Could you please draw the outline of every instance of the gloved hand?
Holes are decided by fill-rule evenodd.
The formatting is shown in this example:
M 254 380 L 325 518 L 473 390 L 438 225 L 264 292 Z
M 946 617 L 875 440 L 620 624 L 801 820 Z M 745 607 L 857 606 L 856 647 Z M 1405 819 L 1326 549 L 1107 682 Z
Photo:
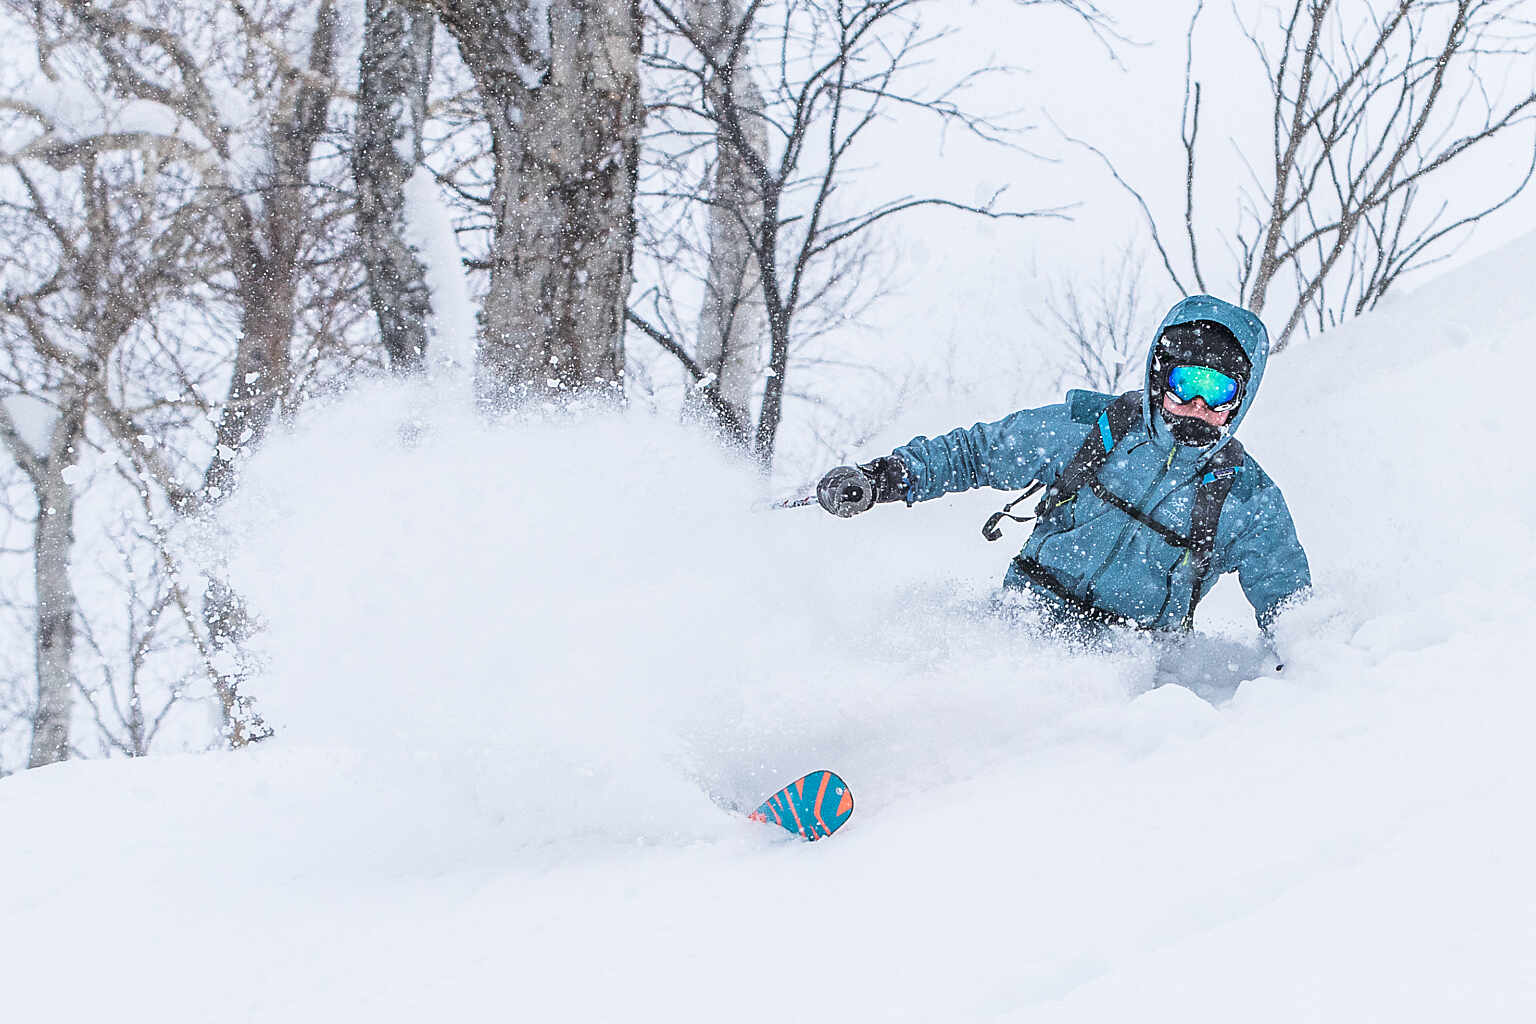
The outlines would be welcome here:
M 817 499 L 823 508 L 834 515 L 846 518 L 868 510 L 876 503 L 890 502 L 904 499 L 907 485 L 907 469 L 898 456 L 893 455 L 874 459 L 869 463 L 856 466 L 843 466 L 833 469 L 824 476 L 817 487 Z

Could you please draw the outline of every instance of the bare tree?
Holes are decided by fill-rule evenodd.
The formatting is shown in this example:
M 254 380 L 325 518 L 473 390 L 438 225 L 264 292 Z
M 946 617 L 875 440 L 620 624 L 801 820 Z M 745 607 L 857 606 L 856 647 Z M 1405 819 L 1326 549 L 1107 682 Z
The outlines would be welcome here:
M 44 27 L 54 47 L 78 39 L 93 48 L 116 95 L 162 108 L 178 126 L 172 131 L 101 132 L 77 140 L 40 142 L 34 149 L 61 158 L 81 149 L 127 151 L 154 149 L 178 156 L 198 173 L 200 203 L 194 208 L 217 223 L 229 256 L 224 268 L 233 278 L 240 316 L 238 343 L 228 394 L 219 412 L 214 456 L 204 472 L 202 495 L 215 502 L 232 488 L 235 456 L 262 440 L 292 380 L 290 344 L 295 326 L 300 252 L 313 225 L 310 166 L 335 89 L 332 79 L 337 21 L 336 6 L 328 0 L 317 7 L 303 63 L 279 52 L 274 41 L 299 15 L 295 5 L 274 4 L 255 14 L 240 3 L 232 5 L 244 31 L 239 39 L 218 44 L 213 38 L 221 29 L 217 16 L 205 10 L 184 11 L 175 29 L 155 20 L 155 11 L 124 3 L 107 9 L 85 0 L 63 0 L 61 12 Z M 244 111 L 226 110 L 214 81 L 223 89 L 247 89 L 269 101 L 269 121 L 253 126 L 237 122 Z M 259 135 L 262 158 L 251 168 L 250 136 Z
M 7 300 L 10 311 L 25 325 L 28 350 L 63 381 L 59 396 L 79 392 L 91 417 L 130 459 L 146 516 L 198 514 L 230 493 L 242 453 L 259 443 L 280 409 L 293 407 L 316 382 L 316 368 L 345 348 L 360 285 L 352 258 L 331 240 L 352 237 L 339 187 L 318 182 L 313 171 L 335 89 L 332 77 L 338 23 L 335 4 L 187 5 L 170 10 L 150 2 L 101 6 L 78 0 L 40 7 L 9 0 L 6 7 L 36 31 L 41 74 L 80 82 L 111 109 L 90 123 L 60 122 L 43 106 L 10 97 L 3 109 L 36 125 L 36 136 L 9 161 L 24 181 L 28 165 L 88 170 L 102 162 L 142 171 L 149 223 L 117 232 L 111 267 L 123 276 L 101 299 L 110 319 L 131 325 L 147 358 L 113 368 L 62 349 L 54 336 L 67 318 L 40 305 L 88 266 L 82 248 L 65 243 L 69 219 L 47 212 L 40 190 L 34 188 L 28 213 L 56 239 L 58 274 Z M 239 660 L 219 656 L 245 629 L 239 602 L 214 580 L 200 609 L 175 581 L 173 599 L 223 707 L 228 741 L 238 746 L 264 731 L 241 692 Z M 176 306 L 148 316 L 168 291 L 176 294 Z M 308 345 L 296 353 L 292 342 L 301 323 Z M 111 211 L 123 203 L 121 187 L 102 204 Z M 283 43 L 296 37 L 306 43 L 294 54 Z M 163 498 L 162 508 L 150 499 L 152 486 Z M 136 112 L 126 130 L 121 110 Z M 222 403 L 205 397 L 223 387 Z
M 494 161 L 489 289 L 482 307 L 477 377 L 481 400 L 495 407 L 516 393 L 545 393 L 618 387 L 622 379 L 624 306 L 630 284 L 637 151 L 642 114 L 637 83 L 641 28 L 638 0 L 600 0 L 563 4 L 516 0 L 432 0 L 431 6 L 454 37 L 478 89 L 481 113 L 489 125 Z
M 26 641 L 35 628 L 35 612 L 26 590 L 33 550 L 34 528 L 30 520 L 33 503 L 31 483 L 6 453 L 0 450 L 0 506 L 0 778 L 26 764 L 29 752 L 36 693 L 35 645 Z M 0 332 L 6 329 L 5 318 L 0 318 Z M 16 400 L 0 398 L 0 404 Z M 20 642 L 10 642 L 11 637 L 20 638 Z
M 97 749 L 102 756 L 145 757 L 172 713 L 196 683 L 195 661 L 184 653 L 189 641 L 168 627 L 176 604 L 177 583 L 170 578 L 152 537 L 128 515 L 107 531 L 111 565 L 100 566 L 101 577 L 110 580 L 120 605 L 107 629 L 97 628 L 90 613 L 79 615 L 80 634 L 90 658 L 77 672 L 78 690 L 96 727 Z M 163 659 L 175 649 L 182 668 L 157 672 L 150 666 L 152 655 Z
M 1536 147 L 1527 147 L 1528 162 L 1501 190 L 1424 202 L 1437 173 L 1529 121 L 1536 115 L 1536 90 L 1530 81 L 1531 25 L 1517 0 L 1375 0 L 1343 5 L 1334 0 L 1292 0 L 1273 22 L 1244 27 L 1271 88 L 1271 162 L 1253 170 L 1252 189 L 1244 191 L 1236 222 L 1218 230 L 1233 262 L 1233 288 L 1248 307 L 1260 312 L 1270 305 L 1277 285 L 1289 285 L 1275 350 L 1283 349 L 1299 327 L 1324 326 L 1372 308 L 1404 275 L 1444 257 L 1460 232 L 1505 206 L 1528 185 L 1536 168 Z M 1160 220 L 1102 151 L 1089 145 L 1140 204 L 1165 270 L 1180 291 L 1209 290 L 1201 247 L 1203 198 L 1197 175 L 1202 89 L 1193 72 L 1195 29 L 1204 4 L 1200 1 L 1190 22 L 1181 139 L 1185 155 L 1182 223 L 1177 230 Z
M 227 397 L 220 408 L 213 449 L 197 492 L 203 502 L 217 502 L 232 491 L 240 453 L 261 443 L 293 381 L 291 344 L 295 325 L 300 252 L 311 226 L 310 163 L 327 118 L 335 87 L 332 79 L 337 21 L 335 3 L 323 2 L 317 10 L 304 65 L 282 56 L 253 72 L 263 79 L 249 84 L 272 91 L 271 121 L 266 125 L 267 163 L 248 189 L 241 186 L 230 142 L 235 130 L 206 84 L 203 69 L 188 39 L 175 36 L 156 25 L 121 14 L 108 14 L 82 0 L 67 3 L 113 72 L 114 84 L 131 96 L 163 104 L 190 120 L 213 148 L 201 160 L 229 254 L 228 269 L 235 281 L 241 323 Z M 202 616 L 214 649 L 234 648 L 246 637 L 246 612 L 238 598 L 217 575 L 209 579 Z M 221 670 L 218 688 L 223 697 L 231 742 L 238 746 L 265 730 L 238 689 L 244 674 L 235 657 L 236 667 Z M 292 8 L 273 7 L 264 21 L 236 3 L 250 48 L 268 49 L 295 14 Z M 177 70 L 178 87 L 173 90 L 160 85 L 154 69 L 164 61 Z M 161 481 L 183 506 L 187 492 L 170 479 Z
M 421 367 L 427 345 L 427 326 L 431 311 L 425 265 L 408 240 L 405 222 L 405 185 L 423 159 L 435 20 L 430 12 L 393 0 L 365 0 L 364 42 L 360 62 L 354 146 L 352 156 L 362 260 L 366 267 L 371 303 L 378 321 L 382 343 L 396 371 L 410 371 Z
M 74 683 L 73 668 L 75 594 L 68 570 L 74 523 L 74 496 L 65 474 L 75 459 L 75 447 L 83 431 L 85 398 L 75 389 L 61 399 L 59 412 L 45 451 L 34 451 L 0 405 L 0 438 L 33 484 L 37 502 L 33 573 L 36 611 L 35 647 L 37 694 L 28 767 L 35 767 L 64 760 L 69 752 Z
M 872 125 L 896 108 L 928 113 L 941 128 L 957 128 L 1000 143 L 1011 134 L 1003 125 L 964 108 L 958 100 L 968 85 L 1000 68 L 984 68 L 934 90 L 912 73 L 926 51 L 949 34 L 923 28 L 923 0 L 872 0 L 856 3 L 803 0 L 686 7 L 670 0 L 652 0 L 650 6 L 661 30 L 647 64 L 668 80 L 651 106 L 662 128 L 652 135 L 673 140 L 653 195 L 685 204 L 702 203 L 745 239 L 756 267 L 751 293 L 761 292 L 768 336 L 766 376 L 756 426 L 749 430 L 753 455 L 765 466 L 771 462 L 783 414 L 791 356 L 805 311 L 846 299 L 867 254 L 858 248 L 868 230 L 891 216 L 921 207 L 940 207 L 999 219 L 1050 216 L 1057 212 L 999 210 L 996 194 L 986 203 L 969 204 L 936 197 L 906 196 L 870 206 L 845 208 L 839 194 L 853 176 L 853 153 Z M 675 356 L 727 425 L 738 415 L 720 393 L 711 367 L 696 356 L 714 351 L 713 343 L 696 338 L 692 346 L 668 310 L 666 288 L 650 288 L 643 295 L 651 305 L 628 311 L 632 324 Z M 741 185 L 699 189 L 687 157 L 714 144 L 716 173 L 742 177 Z M 743 279 L 726 257 L 716 265 L 712 255 L 705 281 Z M 706 303 L 716 301 L 718 286 L 706 285 Z M 760 67 L 749 62 L 751 52 L 766 55 Z
M 45 128 L 37 143 L 5 158 L 13 186 L 19 186 L 21 201 L 6 204 L 50 256 L 32 271 L 31 281 L 0 298 L 0 312 L 5 315 L 3 376 L 10 395 L 28 398 L 36 425 L 26 430 L 5 403 L 0 401 L 0 440 L 31 483 L 37 508 L 33 544 L 37 697 L 29 764 L 33 767 L 66 759 L 71 749 L 70 728 L 76 682 L 73 667 L 77 603 L 70 565 L 75 536 L 76 481 L 71 478 L 84 449 L 88 417 L 106 389 L 110 366 L 127 337 L 177 282 L 161 262 L 146 264 L 134 256 L 141 234 L 163 229 L 155 188 L 145 186 L 166 168 L 161 163 L 129 161 L 93 147 L 63 148 L 50 141 L 55 127 L 41 110 L 27 113 Z M 42 155 L 60 171 L 51 185 L 39 180 L 32 168 Z
M 1156 314 L 1147 308 L 1143 279 L 1144 253 L 1134 245 L 1126 245 L 1115 263 L 1101 267 L 1097 280 L 1087 283 L 1069 278 L 1058 282 L 1045 301 L 1046 317 L 1036 317 L 1037 324 L 1058 339 L 1066 364 L 1062 383 L 1114 394 L 1141 385 L 1148 343 L 1157 324 Z
M 690 393 L 692 413 L 714 414 L 718 428 L 735 444 L 747 446 L 752 400 L 767 332 L 759 271 L 753 252 L 753 240 L 760 234 L 762 205 L 751 167 L 728 130 L 716 123 L 713 150 L 713 167 L 706 206 L 708 256 L 693 359 L 705 375 Z M 743 23 L 743 0 L 691 0 L 686 9 L 689 24 L 707 54 L 705 65 L 723 66 L 726 71 L 710 73 L 705 88 L 715 92 L 728 87 L 735 93 L 728 104 L 742 111 L 761 111 L 763 103 L 747 41 L 737 42 L 734 31 Z M 742 119 L 741 144 L 760 166 L 769 158 L 766 126 L 750 114 Z M 712 109 L 725 109 L 727 101 L 715 94 L 708 100 Z
M 310 163 L 327 118 L 332 96 L 337 17 L 334 3 L 320 3 L 304 67 L 284 61 L 272 83 L 276 91 L 268 131 L 270 166 L 246 195 L 228 191 L 217 207 L 230 251 L 230 269 L 237 283 L 241 318 L 240 343 L 236 351 L 230 390 L 220 412 L 215 452 L 203 477 L 202 494 L 215 502 L 233 488 L 236 459 L 241 451 L 262 441 L 292 380 L 291 344 L 295 325 L 300 251 L 312 226 Z M 215 137 L 225 127 L 221 113 L 209 97 L 199 96 L 196 74 L 184 75 L 178 105 Z M 181 51 L 190 67 L 194 57 L 177 41 L 162 41 L 151 56 L 161 59 Z M 253 24 L 250 30 L 258 43 L 279 33 L 278 25 Z M 232 190 L 235 183 L 223 174 L 222 189 Z

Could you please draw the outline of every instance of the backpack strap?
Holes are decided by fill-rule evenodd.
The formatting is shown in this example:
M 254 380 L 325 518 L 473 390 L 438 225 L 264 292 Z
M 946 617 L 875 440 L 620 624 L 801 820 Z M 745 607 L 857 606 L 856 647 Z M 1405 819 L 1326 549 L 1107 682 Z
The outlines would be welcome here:
M 1084 485 L 1097 484 L 1097 473 L 1107 461 L 1116 444 L 1125 436 L 1140 417 L 1142 405 L 1142 391 L 1133 391 L 1117 397 L 1101 412 L 1081 446 L 1050 485 L 1036 509 L 1035 516 L 1042 516 L 1054 508 L 1071 500 Z
M 1190 601 L 1182 625 L 1185 630 L 1192 629 L 1195 609 L 1202 597 L 1202 588 L 1209 575 L 1220 516 L 1244 459 L 1244 451 L 1237 439 L 1231 438 L 1211 459 L 1197 487 L 1191 518 L 1191 531 L 1188 556 L 1195 566 Z
M 1094 425 L 1078 450 L 1048 487 L 1038 480 L 999 512 L 993 514 L 982 527 L 982 535 L 990 542 L 1001 538 L 1000 521 L 1005 518 L 1022 523 L 1041 517 L 1056 507 L 1069 501 L 1090 481 L 1097 483 L 1097 472 L 1104 465 L 1117 442 L 1127 434 L 1141 414 L 1142 392 L 1134 391 L 1119 396 L 1108 402 L 1094 421 Z M 1011 514 L 1014 507 L 1043 489 L 1045 493 L 1030 517 Z M 1104 398 L 1075 391 L 1072 397 Z M 1074 414 L 1078 403 L 1073 401 Z

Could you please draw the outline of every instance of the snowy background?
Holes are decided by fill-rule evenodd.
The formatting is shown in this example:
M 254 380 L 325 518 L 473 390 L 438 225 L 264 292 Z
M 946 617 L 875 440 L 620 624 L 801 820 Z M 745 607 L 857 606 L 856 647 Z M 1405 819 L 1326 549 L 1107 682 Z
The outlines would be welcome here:
M 764 483 L 668 416 L 645 411 L 485 425 L 451 366 L 414 385 L 370 384 L 313 405 L 254 460 L 221 525 L 250 542 L 230 554 L 234 583 L 262 615 L 260 709 L 279 732 L 251 751 L 61 764 L 0 779 L 0 1018 L 141 1021 L 516 1019 L 556 1020 L 1271 1021 L 1529 1021 L 1536 1013 L 1536 832 L 1530 810 L 1532 696 L 1522 636 L 1536 617 L 1536 490 L 1519 387 L 1536 371 L 1536 218 L 1529 201 L 1463 247 L 1452 265 L 1357 322 L 1297 344 L 1273 362 L 1242 440 L 1284 489 L 1318 584 L 1314 602 L 1282 621 L 1283 675 L 1262 661 L 1250 610 L 1229 578 L 1202 607 L 1201 636 L 1179 651 L 1129 637 L 1107 652 L 1070 651 L 1019 632 L 989 605 L 1018 533 L 989 546 L 977 529 L 1002 496 L 979 492 L 840 522 L 813 510 L 763 511 Z M 1011 182 L 1029 205 L 1084 201 L 1071 223 L 1010 226 L 918 217 L 891 233 L 897 289 L 865 325 L 834 341 L 843 356 L 886 360 L 892 378 L 912 382 L 898 405 L 868 379 L 848 394 L 868 430 L 830 438 L 791 418 L 774 494 L 831 463 L 1055 397 L 1058 373 L 1030 316 L 1052 274 L 1094 274 L 1130 231 L 1134 211 L 1067 146 L 1041 140 L 1056 162 L 915 149 L 893 136 L 863 179 L 875 190 L 900 171 L 980 195 Z M 1126 12 L 1120 68 L 1064 20 L 960 4 L 952 59 L 995 49 L 1030 70 L 1022 98 L 1150 169 L 1175 166 L 1184 6 L 1152 2 Z M 855 817 L 834 840 L 809 846 L 742 817 L 772 789 L 818 766 L 839 770 L 858 796 Z M 462 304 L 443 312 L 445 336 L 463 339 L 471 321 Z M 215 560 L 217 537 L 186 535 L 186 550 Z M 428 252 L 448 247 L 431 218 L 418 227 Z M 438 296 L 464 285 L 439 267 Z

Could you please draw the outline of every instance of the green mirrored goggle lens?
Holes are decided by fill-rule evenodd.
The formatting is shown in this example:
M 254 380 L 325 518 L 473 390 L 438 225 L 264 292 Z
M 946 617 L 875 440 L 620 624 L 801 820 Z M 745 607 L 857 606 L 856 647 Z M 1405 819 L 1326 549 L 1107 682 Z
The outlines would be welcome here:
M 1237 380 L 1217 370 L 1205 366 L 1178 365 L 1170 370 L 1167 383 L 1170 390 L 1181 402 L 1189 402 L 1198 397 L 1203 399 L 1212 410 L 1235 403 L 1240 393 L 1240 386 Z

